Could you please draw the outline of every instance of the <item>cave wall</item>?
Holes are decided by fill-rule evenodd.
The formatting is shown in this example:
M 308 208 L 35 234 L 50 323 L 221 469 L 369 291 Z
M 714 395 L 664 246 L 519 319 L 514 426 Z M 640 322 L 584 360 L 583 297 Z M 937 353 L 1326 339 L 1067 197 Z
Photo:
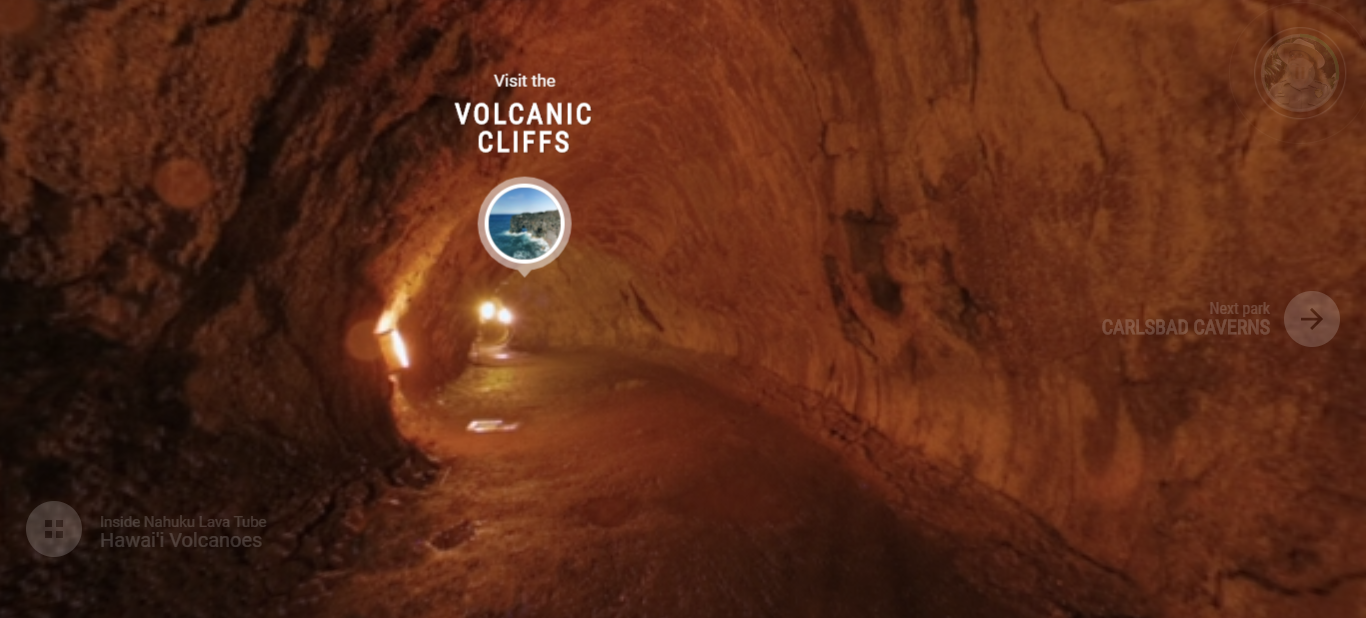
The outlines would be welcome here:
M 1298 123 L 1267 110 L 1233 75 L 1269 35 L 1293 22 L 1325 29 L 1343 46 L 1350 81 L 1360 78 L 1361 41 L 1320 10 L 1244 3 L 965 2 L 904 6 L 876 3 L 805 3 L 780 9 L 709 1 L 685 8 L 645 2 L 626 8 L 585 1 L 520 11 L 503 26 L 522 44 L 496 67 L 557 76 L 564 90 L 515 92 L 514 99 L 593 101 L 595 124 L 575 129 L 572 157 L 507 157 L 504 177 L 532 174 L 558 186 L 575 214 L 574 242 L 555 265 L 508 281 L 497 293 L 519 311 L 518 342 L 530 348 L 593 346 L 682 349 L 724 355 L 857 415 L 902 446 L 997 491 L 1057 530 L 1076 550 L 1133 581 L 1171 615 L 1349 616 L 1361 612 L 1366 519 L 1360 479 L 1366 463 L 1354 450 L 1366 431 L 1351 368 L 1361 366 L 1363 337 L 1345 327 L 1325 349 L 1303 349 L 1280 332 L 1281 308 L 1298 292 L 1323 288 L 1349 316 L 1361 295 L 1362 181 L 1344 163 L 1360 156 L 1362 126 L 1346 108 L 1329 123 Z M 1272 334 L 1265 337 L 1106 337 L 1100 330 L 1104 318 L 1208 318 L 1209 302 L 1270 303 Z M 1359 8 L 1333 5 L 1351 24 L 1364 24 Z M 568 27 L 585 14 L 595 15 L 593 29 Z
M 1350 317 L 1361 293 L 1362 178 L 1349 167 L 1362 140 L 1359 120 L 1329 137 L 1263 110 L 1230 80 L 1229 54 L 1275 29 L 1258 4 L 1231 2 L 882 2 L 516 3 L 232 1 L 177 3 L 126 0 L 51 4 L 31 23 L 0 23 L 0 201 L 4 331 L 3 469 L 7 516 L 53 493 L 94 505 L 201 504 L 202 494 L 175 489 L 240 483 L 247 509 L 282 503 L 295 530 L 343 517 L 373 470 L 406 454 L 386 409 L 389 386 L 364 330 L 388 314 L 409 339 L 415 366 L 399 383 L 419 396 L 463 368 L 476 301 L 496 291 L 519 311 L 519 342 L 534 348 L 600 345 L 722 354 L 861 418 L 897 444 L 1017 501 L 1080 551 L 1156 595 L 1170 615 L 1352 616 L 1363 593 L 1362 388 L 1350 372 L 1361 365 L 1363 337 L 1347 323 L 1330 346 L 1310 351 L 1277 336 L 1260 339 L 1102 337 L 1100 319 L 1152 315 L 1201 318 L 1209 301 L 1283 303 L 1300 290 L 1324 288 Z M 476 205 L 502 178 L 540 176 L 564 193 L 576 222 L 571 246 L 552 267 L 504 280 L 474 241 Z M 570 155 L 479 155 L 449 105 L 461 101 L 590 101 L 594 123 L 573 129 Z M 282 531 L 275 563 L 293 574 L 330 559 Z M 556 76 L 556 90 L 497 90 L 490 76 L 511 70 Z M 1360 38 L 1325 25 L 1344 48 L 1351 82 L 1360 81 Z M 43 599 L 45 580 L 30 579 L 23 598 Z M 1352 24 L 1364 23 L 1359 8 L 1333 4 Z M 82 557 L 62 568 L 110 569 Z
M 293 603 L 295 587 L 313 572 L 345 563 L 365 506 L 388 485 L 422 482 L 427 465 L 397 433 L 389 408 L 391 388 L 371 334 L 394 292 L 382 252 L 405 237 L 414 214 L 395 208 L 411 179 L 427 169 L 452 134 L 444 112 L 468 76 L 497 45 L 472 38 L 462 24 L 470 8 L 427 2 L 214 1 L 173 3 L 131 0 L 119 2 L 6 3 L 0 26 L 0 302 L 3 387 L 0 391 L 0 468 L 5 532 L 0 561 L 0 615 L 38 615 L 59 606 L 121 614 L 238 615 Z M 20 528 L 35 504 L 54 499 L 73 504 L 84 517 L 93 540 L 95 516 L 255 516 L 270 521 L 265 548 L 248 552 L 78 551 L 60 560 L 42 561 L 27 547 Z

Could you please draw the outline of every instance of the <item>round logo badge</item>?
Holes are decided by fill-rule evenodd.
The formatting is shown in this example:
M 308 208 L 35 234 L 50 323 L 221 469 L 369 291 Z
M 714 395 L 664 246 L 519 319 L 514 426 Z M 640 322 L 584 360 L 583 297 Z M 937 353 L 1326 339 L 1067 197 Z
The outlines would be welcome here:
M 1278 33 L 1264 44 L 1257 57 L 1254 78 L 1259 93 L 1265 103 L 1280 114 L 1297 119 L 1311 118 L 1327 111 L 1339 98 L 1345 87 L 1346 76 L 1343 55 L 1335 43 L 1324 33 L 1308 28 L 1293 28 Z
M 78 513 L 70 506 L 60 501 L 51 501 L 41 504 L 32 511 L 28 519 L 26 527 L 27 537 L 33 549 L 44 556 L 53 557 L 63 556 L 74 550 L 79 543 L 82 533 L 82 523 Z

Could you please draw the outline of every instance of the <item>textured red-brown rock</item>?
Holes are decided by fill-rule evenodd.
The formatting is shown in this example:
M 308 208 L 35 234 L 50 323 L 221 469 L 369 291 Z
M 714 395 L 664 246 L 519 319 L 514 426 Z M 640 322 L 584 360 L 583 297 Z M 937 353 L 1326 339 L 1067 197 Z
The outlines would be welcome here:
M 213 180 L 206 169 L 200 164 L 192 160 L 184 159 L 173 159 L 164 163 L 158 168 L 151 184 L 160 198 L 172 206 L 184 209 L 192 209 L 207 201 L 213 194 Z
M 53 4 L 37 23 L 20 29 L 7 9 L 0 61 L 0 309 L 3 331 L 0 480 L 5 516 L 0 611 L 34 616 L 58 606 L 132 614 L 151 603 L 167 615 L 242 614 L 288 601 L 277 594 L 313 570 L 336 567 L 337 553 L 311 550 L 344 542 L 341 513 L 350 508 L 345 487 L 401 469 L 407 482 L 420 481 L 425 462 L 399 467 L 411 452 L 394 429 L 387 403 L 390 387 L 378 356 L 347 354 L 347 328 L 378 319 L 386 299 L 365 274 L 375 252 L 396 242 L 410 214 L 388 209 L 409 173 L 437 151 L 413 141 L 435 120 L 431 75 L 478 65 L 476 50 L 460 49 L 459 8 L 387 3 L 318 6 L 270 1 L 158 3 L 136 2 Z M 89 515 L 253 515 L 272 521 L 268 544 L 246 572 L 233 554 L 81 552 L 39 569 L 16 526 L 37 501 L 63 498 Z
M 0 54 L 0 285 L 4 326 L 3 461 L 6 521 L 17 521 L 48 480 L 97 504 L 127 503 L 112 487 L 147 492 L 156 452 L 184 470 L 183 487 L 218 477 L 254 509 L 278 501 L 293 461 L 313 461 L 305 485 L 327 495 L 360 470 L 392 464 L 406 452 L 387 410 L 383 363 L 347 347 L 348 332 L 391 311 L 415 361 L 401 383 L 415 398 L 462 369 L 478 300 L 496 292 L 519 312 L 519 341 L 528 346 L 666 347 L 727 356 L 805 399 L 851 412 L 900 450 L 963 475 L 1049 526 L 1081 555 L 1130 580 L 1167 615 L 1353 616 L 1366 598 L 1366 476 L 1362 333 L 1352 325 L 1362 301 L 1365 178 L 1354 171 L 1366 128 L 1346 96 L 1330 122 L 1300 123 L 1273 113 L 1239 82 L 1241 55 L 1278 29 L 1301 23 L 1327 32 L 1343 47 L 1350 84 L 1366 84 L 1360 34 L 1366 17 L 1355 5 L 1267 7 L 1236 2 L 882 2 L 518 3 L 222 1 L 166 4 L 130 1 L 66 4 L 31 23 L 6 12 Z M 475 216 L 485 193 L 501 180 L 525 174 L 554 183 L 573 210 L 574 239 L 555 266 L 505 280 L 476 239 Z M 1329 292 L 1349 319 L 1329 347 L 1304 349 L 1286 338 L 1104 337 L 1103 318 L 1204 317 L 1209 302 L 1270 303 L 1274 309 L 1308 288 Z M 572 128 L 569 154 L 483 156 L 450 107 L 453 101 L 589 101 L 594 122 Z M 555 76 L 557 88 L 498 91 L 491 76 L 507 71 Z M 194 161 L 202 173 L 155 181 L 168 160 Z M 215 456 L 195 474 L 180 461 Z M 253 456 L 276 475 L 253 476 Z M 6 555 L 28 550 L 7 534 Z M 115 472 L 114 461 L 148 462 Z
M 42 17 L 42 6 L 35 0 L 2 0 L 0 4 L 0 35 L 17 35 L 27 33 L 40 25 Z
M 517 92 L 518 101 L 564 98 L 594 102 L 595 124 L 575 130 L 571 157 L 509 157 L 505 176 L 534 175 L 557 185 L 575 213 L 574 243 L 555 266 L 510 280 L 500 293 L 520 311 L 519 339 L 529 345 L 667 346 L 727 355 L 860 416 L 894 442 L 998 490 L 1052 526 L 1077 550 L 1129 577 L 1170 615 L 1350 615 L 1362 602 L 1366 516 L 1358 482 L 1366 463 L 1353 449 L 1366 431 L 1352 368 L 1362 363 L 1363 335 L 1343 329 L 1328 349 L 1303 349 L 1279 332 L 1279 310 L 1299 291 L 1327 288 L 1347 314 L 1361 297 L 1363 180 L 1347 171 L 1366 129 L 1348 104 L 1326 123 L 1295 123 L 1266 108 L 1236 78 L 1270 30 L 1302 23 L 1328 31 L 1344 47 L 1350 80 L 1357 80 L 1362 47 L 1356 34 L 1301 6 L 1265 17 L 1265 7 L 1234 4 L 967 3 L 936 6 L 808 5 L 788 11 L 716 2 L 682 11 L 645 3 L 604 17 L 614 37 L 568 28 L 526 38 L 520 55 L 500 66 L 557 75 L 565 90 Z M 1273 334 L 1265 338 L 1103 337 L 1101 320 L 1119 317 L 1202 318 L 1213 301 L 1272 304 Z M 531 14 L 520 32 L 551 32 L 551 17 Z M 1359 9 L 1337 5 L 1349 24 L 1364 24 Z M 618 66 L 578 58 L 632 57 Z M 571 4 L 554 12 L 561 19 L 589 5 Z M 475 204 L 484 186 L 460 194 Z M 562 49 L 575 49 L 574 61 L 555 58 Z

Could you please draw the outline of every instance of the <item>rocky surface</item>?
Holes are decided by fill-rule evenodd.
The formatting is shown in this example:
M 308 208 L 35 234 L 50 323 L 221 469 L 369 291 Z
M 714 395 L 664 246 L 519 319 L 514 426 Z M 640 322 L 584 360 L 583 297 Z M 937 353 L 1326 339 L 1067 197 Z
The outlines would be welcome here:
M 775 406 L 771 415 L 715 389 L 691 361 L 687 373 L 609 353 L 549 353 L 488 358 L 453 381 L 407 429 L 442 460 L 459 462 L 423 491 L 398 491 L 375 510 L 352 571 L 324 583 L 331 592 L 310 615 L 328 618 L 432 618 L 459 615 L 622 618 L 706 616 L 1036 618 L 1146 615 L 1130 583 L 1074 556 L 1049 538 L 1046 528 L 1019 518 L 960 484 L 933 481 L 922 466 L 904 466 L 924 482 L 899 483 L 901 502 L 915 504 L 916 513 L 954 517 L 960 523 L 951 535 L 906 515 L 903 503 L 891 509 L 872 481 L 842 464 L 856 449 L 831 448 L 828 418 L 814 440 L 789 422 L 802 406 Z M 473 434 L 465 429 L 470 420 L 512 416 L 521 426 L 511 433 Z M 994 521 L 996 530 L 963 531 L 983 521 Z
M 525 232 L 530 234 L 534 237 L 545 241 L 549 247 L 554 247 L 560 233 L 561 219 L 558 211 L 547 211 L 536 213 L 526 213 L 514 215 L 510 222 L 509 231 L 514 233 Z
M 1303 123 L 1277 115 L 1240 81 L 1266 36 L 1295 24 L 1316 27 L 1342 44 L 1350 79 L 1365 79 L 1361 39 L 1302 4 L 1276 9 L 1245 3 L 977 2 L 803 4 L 801 11 L 711 2 L 683 13 L 653 4 L 608 19 L 622 35 L 609 43 L 567 34 L 526 45 L 527 58 L 563 48 L 634 59 L 612 72 L 561 62 L 537 63 L 595 105 L 595 122 L 573 136 L 594 143 L 566 160 L 514 160 L 516 174 L 548 179 L 575 205 L 575 240 L 555 265 L 509 283 L 503 294 L 518 305 L 520 339 L 536 346 L 677 347 L 729 356 L 795 391 L 783 396 L 844 410 L 867 423 L 850 441 L 877 434 L 1020 505 L 1082 554 L 1133 581 L 1155 600 L 1155 613 L 1173 616 L 1358 616 L 1366 603 L 1366 495 L 1360 482 L 1366 467 L 1355 446 L 1366 434 L 1362 387 L 1350 368 L 1366 362 L 1366 333 L 1344 328 L 1328 347 L 1307 350 L 1283 335 L 1280 312 L 1294 294 L 1325 290 L 1349 316 L 1363 299 L 1366 178 L 1347 172 L 1366 136 L 1357 98 L 1325 122 Z M 1271 303 L 1271 337 L 1111 337 L 1100 332 L 1106 317 L 1208 318 L 1208 303 Z M 1361 32 L 1366 19 L 1358 5 L 1324 2 Z
M 1133 583 L 1165 616 L 1360 616 L 1366 594 L 1365 384 L 1353 373 L 1366 362 L 1366 335 L 1348 319 L 1331 345 L 1308 350 L 1283 337 L 1104 337 L 1103 318 L 1205 317 L 1210 301 L 1283 304 L 1309 288 L 1329 293 L 1348 317 L 1361 312 L 1366 178 L 1352 170 L 1366 137 L 1354 84 L 1366 84 L 1362 8 L 1342 1 L 1269 7 L 1236 1 L 1116 2 L 698 2 L 447 3 L 423 0 L 8 3 L 0 26 L 0 281 L 4 386 L 0 391 L 5 539 L 2 611 L 37 615 L 62 595 L 133 612 L 141 589 L 176 616 L 217 598 L 226 613 L 269 598 L 327 564 L 318 545 L 298 543 L 278 565 L 232 585 L 214 568 L 128 572 L 118 589 L 76 592 L 72 575 L 116 572 L 114 562 L 36 563 L 14 527 L 40 497 L 111 509 L 212 508 L 308 519 L 354 479 L 395 467 L 409 454 L 386 405 L 390 386 L 368 333 L 381 315 L 393 316 L 414 358 L 398 393 L 419 400 L 463 368 L 478 301 L 496 291 L 518 312 L 518 339 L 528 345 L 678 349 L 728 358 L 776 396 L 858 418 L 850 443 L 880 442 L 1017 507 L 1088 561 Z M 477 241 L 477 206 L 496 183 L 520 175 L 548 180 L 576 207 L 574 242 L 554 265 L 508 281 Z M 1265 37 L 1296 24 L 1329 33 L 1346 57 L 1348 91 L 1323 122 L 1294 121 L 1267 110 L 1241 80 Z M 452 100 L 591 101 L 593 124 L 574 127 L 571 154 L 483 156 L 450 111 Z M 493 73 L 554 74 L 557 88 L 497 91 Z
M 348 533 L 340 524 L 354 507 L 372 502 L 392 483 L 417 483 L 421 476 L 391 420 L 384 366 L 365 346 L 348 348 L 346 334 L 358 323 L 371 330 L 387 296 L 366 274 L 375 261 L 367 247 L 389 245 L 405 220 L 376 206 L 401 187 L 405 164 L 431 154 L 415 144 L 444 121 L 427 106 L 430 75 L 471 70 L 488 51 L 432 34 L 433 24 L 448 30 L 458 11 L 385 2 L 307 7 L 301 2 L 15 2 L 0 3 L 0 295 L 0 529 L 0 616 L 105 615 L 244 615 L 288 605 L 297 584 L 345 559 Z M 85 516 L 254 516 L 268 520 L 267 547 L 258 552 L 89 551 L 94 535 L 63 560 L 44 560 L 28 547 L 22 527 L 33 505 L 53 498 L 73 505 Z M 379 69 L 402 58 L 408 71 Z

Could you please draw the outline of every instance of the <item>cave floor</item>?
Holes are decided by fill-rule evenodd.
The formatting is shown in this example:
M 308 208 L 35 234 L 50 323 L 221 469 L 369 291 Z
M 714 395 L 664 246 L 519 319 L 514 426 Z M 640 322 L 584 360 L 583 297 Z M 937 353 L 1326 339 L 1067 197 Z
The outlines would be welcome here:
M 370 513 L 352 566 L 336 575 L 312 606 L 319 616 L 847 616 L 1020 617 L 954 571 L 954 552 L 899 518 L 830 453 L 781 418 L 731 399 L 704 381 L 664 367 L 591 353 L 515 357 L 470 368 L 429 406 L 408 411 L 400 422 L 411 439 L 444 463 L 434 482 L 422 489 L 401 489 L 385 496 Z M 477 434 L 465 430 L 477 418 L 521 423 L 516 432 Z

